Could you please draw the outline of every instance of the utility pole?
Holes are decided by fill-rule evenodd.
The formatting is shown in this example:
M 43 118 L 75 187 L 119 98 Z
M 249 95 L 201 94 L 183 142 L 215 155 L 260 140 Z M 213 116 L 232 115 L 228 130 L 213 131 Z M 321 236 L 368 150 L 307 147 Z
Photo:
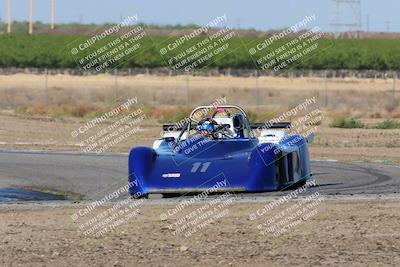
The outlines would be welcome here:
M 328 104 L 328 71 L 326 70 L 325 69 L 324 85 L 325 96 L 324 107 L 327 108 Z
M 7 33 L 11 33 L 12 29 L 12 24 L 11 9 L 11 0 L 8 0 L 8 22 Z
M 118 70 L 116 67 L 114 70 L 114 85 L 115 99 L 116 104 L 118 101 L 118 84 L 117 82 Z
M 189 104 L 189 100 L 190 100 L 189 96 L 190 86 L 190 82 L 189 71 L 187 71 L 186 74 L 186 106 L 190 105 Z
M 257 69 L 255 72 L 255 100 L 256 100 L 255 102 L 258 107 L 260 104 L 260 97 L 259 80 L 259 72 Z
M 366 19 L 366 32 L 369 32 L 370 30 L 370 16 L 371 15 L 367 14 Z
M 46 105 L 50 104 L 49 103 L 49 99 L 48 86 L 48 70 L 46 66 L 44 73 L 45 75 L 45 97 Z
M 55 0 L 51 0 L 51 29 L 54 30 L 55 28 Z
M 391 21 L 385 21 L 386 27 L 386 31 L 389 32 L 390 31 L 390 27 Z
M 33 32 L 33 0 L 29 0 L 29 34 L 31 35 Z
M 241 26 L 241 23 L 240 18 L 237 18 L 237 30 L 239 30 Z

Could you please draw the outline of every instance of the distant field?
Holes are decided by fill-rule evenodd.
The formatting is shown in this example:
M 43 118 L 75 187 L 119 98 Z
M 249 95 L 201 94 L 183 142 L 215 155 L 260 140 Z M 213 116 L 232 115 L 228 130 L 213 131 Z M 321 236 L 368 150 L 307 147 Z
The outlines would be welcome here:
M 370 39 L 355 40 L 351 39 L 330 39 L 322 38 L 318 43 L 318 48 L 307 56 L 291 66 L 290 69 L 345 69 L 364 70 L 368 69 L 383 70 L 400 70 L 400 40 Z M 31 36 L 20 34 L 0 36 L 0 67 L 38 67 L 61 68 L 78 68 L 77 64 L 71 54 L 71 43 L 90 38 L 92 36 L 84 35 L 80 36 L 39 34 Z M 256 68 L 255 64 L 248 51 L 250 47 L 264 40 L 258 37 L 234 37 L 228 41 L 229 48 L 207 67 L 222 68 Z M 165 58 L 161 57 L 159 50 L 167 43 L 173 42 L 178 37 L 152 36 L 141 40 L 140 53 L 128 58 L 124 59 L 118 67 L 124 68 L 145 67 L 153 68 L 166 66 Z M 184 46 L 181 46 L 174 50 L 174 56 L 188 47 L 201 41 L 206 37 L 197 37 L 186 42 Z M 93 51 L 115 39 L 118 36 L 110 36 L 100 41 L 90 47 Z M 280 39 L 263 52 L 267 53 L 290 41 L 292 39 Z
M 107 74 L 91 75 L 69 75 L 63 74 L 51 75 L 47 76 L 47 91 L 45 75 L 25 74 L 20 73 L 11 75 L 0 75 L 0 109 L 16 110 L 23 113 L 49 115 L 58 117 L 63 116 L 74 115 L 77 111 L 81 114 L 104 111 L 115 105 L 116 98 L 122 101 L 136 96 L 140 104 L 151 110 L 161 110 L 172 109 L 169 113 L 173 114 L 178 109 L 189 109 L 195 105 L 201 105 L 214 102 L 217 98 L 226 97 L 227 103 L 241 105 L 258 113 L 268 116 L 282 112 L 302 102 L 307 98 L 316 97 L 316 106 L 326 110 L 331 113 L 342 113 L 356 117 L 371 118 L 400 118 L 400 107 L 399 90 L 393 93 L 393 79 L 330 78 L 326 80 L 318 77 L 298 78 L 270 77 L 247 77 L 215 76 L 211 77 L 182 75 L 174 76 L 141 75 L 125 76 L 115 76 Z

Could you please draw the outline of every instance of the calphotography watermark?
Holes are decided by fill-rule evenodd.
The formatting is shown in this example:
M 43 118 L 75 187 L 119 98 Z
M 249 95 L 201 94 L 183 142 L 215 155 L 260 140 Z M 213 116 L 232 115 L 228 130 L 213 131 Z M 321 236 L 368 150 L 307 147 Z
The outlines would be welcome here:
M 258 137 L 258 145 L 261 149 L 257 150 L 262 153 L 266 153 L 272 150 L 276 156 L 282 152 L 282 146 L 286 147 L 290 147 L 298 145 L 303 147 L 308 142 L 312 142 L 311 138 L 317 131 L 324 118 L 323 112 L 318 108 L 310 109 L 310 107 L 316 104 L 316 98 L 312 97 L 307 99 L 293 108 L 279 115 L 274 117 L 252 131 L 253 135 Z M 276 129 L 275 124 L 281 124 L 282 128 Z M 283 122 L 288 122 L 286 125 L 281 123 Z M 279 142 L 280 146 L 277 145 Z
M 178 38 L 170 39 L 160 44 L 159 52 L 167 64 L 174 70 L 184 69 L 186 71 L 190 71 L 194 69 L 208 66 L 217 60 L 227 55 L 231 52 L 236 49 L 231 41 L 237 36 L 237 33 L 229 27 L 225 26 L 227 19 L 226 14 L 214 18 L 204 25 Z
M 272 127 L 274 123 L 278 123 L 284 121 L 289 121 L 291 117 L 297 116 L 299 113 L 305 110 L 310 106 L 316 104 L 316 97 L 314 96 L 315 97 L 308 98 L 304 100 L 304 101 L 297 105 L 293 108 L 283 113 L 278 116 L 276 116 L 268 121 L 268 122 L 264 124 L 263 128 L 267 129 Z
M 319 48 L 321 50 L 321 41 L 324 37 L 324 33 L 319 26 L 313 25 L 316 20 L 316 15 L 312 14 L 307 16 L 298 22 L 278 33 L 274 33 L 260 42 L 255 43 L 248 45 L 248 51 L 256 65 L 259 69 L 264 71 L 268 70 L 272 70 L 276 72 L 284 70 L 297 64 L 303 59 L 310 55 Z
M 310 188 L 313 188 L 317 186 L 315 180 L 309 180 L 302 186 L 288 194 L 281 197 L 277 200 L 271 201 L 261 208 L 256 210 L 249 215 L 250 220 L 256 222 L 256 228 L 261 235 L 271 237 L 269 236 L 278 237 L 293 230 L 297 227 L 301 227 L 302 224 L 316 216 L 321 209 L 324 202 L 324 197 L 317 190 L 310 192 Z
M 134 14 L 125 18 L 119 23 L 111 27 L 103 29 L 99 29 L 99 32 L 94 34 L 88 38 L 81 38 L 68 45 L 70 53 L 82 71 L 87 71 L 91 70 L 100 71 L 108 69 L 113 69 L 122 64 L 131 58 L 150 48 L 146 42 L 148 42 L 148 35 L 143 26 L 138 23 L 138 15 Z
M 71 132 L 71 136 L 79 142 L 83 152 L 87 153 L 90 152 L 99 154 L 108 151 L 119 144 L 125 141 L 129 138 L 141 132 L 141 123 L 148 117 L 141 108 L 137 106 L 138 100 L 137 97 L 131 98 L 122 104 L 99 116 L 89 121 Z
M 299 117 L 299 114 L 306 112 L 309 107 L 317 104 L 315 95 L 314 97 L 308 98 L 299 104 L 285 112 L 281 113 L 279 116 L 275 116 L 259 127 L 253 129 L 253 135 L 260 135 L 263 130 L 274 128 L 274 125 L 281 122 L 288 122 L 292 121 L 292 118 Z M 324 116 L 316 118 L 314 117 L 323 113 L 317 108 L 305 116 L 298 119 L 291 123 L 287 125 L 287 128 L 295 128 L 303 125 L 307 126 L 307 124 L 319 124 Z
M 182 151 L 184 155 L 188 156 L 193 153 L 197 151 L 196 150 L 209 143 L 213 140 L 212 137 L 204 136 L 200 134 L 196 134 L 192 136 L 175 145 L 171 142 L 168 144 L 171 146 L 174 153 L 178 153 Z
M 92 236 L 96 237 L 100 237 L 139 215 L 140 209 L 143 203 L 143 199 L 138 199 L 141 193 L 137 193 L 136 200 L 127 198 L 126 196 L 130 188 L 139 186 L 137 180 L 134 180 L 101 198 L 101 199 L 93 201 L 84 207 L 77 210 L 71 217 L 72 220 L 79 225 L 78 228 L 82 235 L 86 237 Z
M 130 107 L 138 103 L 138 99 L 139 98 L 135 97 L 133 98 L 129 98 L 127 101 L 113 109 L 91 120 L 77 129 L 71 132 L 71 136 L 75 138 L 76 137 L 81 134 L 83 134 L 95 126 L 112 118 L 121 114 L 125 111 L 129 110 Z
M 229 208 L 236 202 L 236 197 L 233 192 L 228 191 L 229 189 L 229 183 L 224 175 L 218 175 L 211 184 L 204 188 L 202 192 L 194 196 L 185 198 L 172 208 L 171 208 L 160 214 L 160 219 L 167 224 L 167 226 L 174 236 L 184 237 L 188 238 L 201 231 L 206 229 L 229 214 Z M 221 192 L 218 194 L 214 193 Z
M 249 51 L 252 55 L 257 53 L 257 51 L 261 51 L 266 49 L 277 41 L 284 38 L 288 38 L 291 34 L 298 32 L 300 29 L 305 27 L 316 20 L 316 15 L 314 14 L 310 16 L 307 16 L 301 21 L 278 33 L 273 33 L 272 36 L 271 36 L 256 44 L 255 47 L 250 47 Z

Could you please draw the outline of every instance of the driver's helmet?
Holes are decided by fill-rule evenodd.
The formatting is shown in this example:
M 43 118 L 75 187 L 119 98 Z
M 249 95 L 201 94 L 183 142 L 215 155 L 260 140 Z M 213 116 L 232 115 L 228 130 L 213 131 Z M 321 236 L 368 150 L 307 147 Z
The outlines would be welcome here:
M 204 121 L 204 122 L 196 127 L 196 130 L 202 134 L 202 135 L 207 136 L 212 136 L 215 131 L 215 127 L 213 123 L 210 121 Z
M 202 124 L 197 126 L 197 130 L 200 131 L 202 131 L 213 132 L 215 128 L 214 129 L 214 125 L 211 122 L 207 121 L 206 121 Z

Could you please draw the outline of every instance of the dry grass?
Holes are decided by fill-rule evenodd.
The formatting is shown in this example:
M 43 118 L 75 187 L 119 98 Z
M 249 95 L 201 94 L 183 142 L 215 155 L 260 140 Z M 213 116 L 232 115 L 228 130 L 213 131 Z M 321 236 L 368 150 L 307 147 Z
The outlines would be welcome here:
M 140 104 L 151 109 L 164 109 L 168 113 L 168 108 L 186 107 L 212 103 L 218 98 L 226 96 L 228 103 L 243 105 L 248 109 L 253 108 L 267 114 L 275 112 L 279 113 L 311 97 L 316 97 L 318 105 L 333 113 L 346 113 L 356 117 L 385 118 L 400 118 L 399 96 L 393 98 L 392 85 L 392 80 L 386 79 L 358 79 L 354 78 L 336 79 L 330 79 L 325 83 L 324 78 L 296 78 L 260 77 L 257 83 L 255 77 L 230 77 L 226 76 L 214 77 L 184 76 L 148 76 L 144 75 L 115 77 L 107 74 L 90 76 L 48 75 L 48 89 L 46 94 L 45 87 L 45 79 L 43 75 L 17 74 L 13 75 L 0 76 L 0 109 L 16 109 L 29 110 L 25 107 L 35 106 L 30 112 L 37 110 L 39 114 L 51 114 L 56 106 L 62 106 L 61 110 L 55 113 L 76 113 L 71 111 L 86 105 L 89 113 L 94 109 L 106 109 L 114 104 L 116 99 L 122 100 L 137 96 Z M 47 105 L 51 111 L 44 111 Z
M 57 105 L 52 104 L 50 105 L 24 105 L 18 106 L 16 110 L 16 114 L 23 115 L 29 115 L 34 116 L 36 115 L 43 116 L 62 117 L 67 116 L 80 117 L 84 117 L 95 112 L 97 112 L 100 110 L 90 105 L 79 104 L 77 105 L 69 105 L 65 104 Z

